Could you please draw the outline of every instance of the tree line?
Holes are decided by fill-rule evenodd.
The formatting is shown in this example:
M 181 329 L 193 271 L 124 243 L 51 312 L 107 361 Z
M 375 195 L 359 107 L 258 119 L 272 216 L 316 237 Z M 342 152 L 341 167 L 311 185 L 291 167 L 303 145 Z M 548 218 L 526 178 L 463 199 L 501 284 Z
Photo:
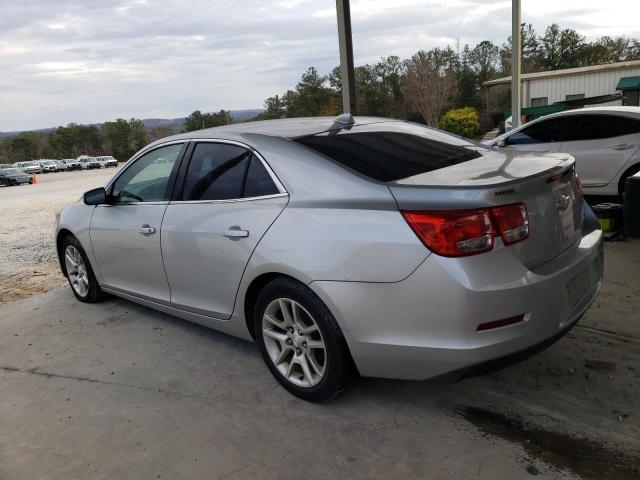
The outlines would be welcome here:
M 406 60 L 394 55 L 373 63 L 355 67 L 356 114 L 408 119 L 468 135 L 491 129 L 510 103 L 509 89 L 491 91 L 491 97 L 483 97 L 482 84 L 489 80 L 509 75 L 511 71 L 511 38 L 499 46 L 487 40 L 455 50 L 450 46 L 419 51 Z M 198 110 L 187 116 L 182 127 L 160 127 L 149 131 L 139 119 L 118 119 L 100 126 L 73 124 L 62 126 L 48 133 L 24 132 L 0 142 L 0 164 L 42 158 L 69 158 L 84 154 L 90 155 L 109 154 L 123 161 L 149 142 L 180 131 L 191 131 L 232 123 L 230 112 L 204 113 Z M 640 39 L 607 36 L 589 42 L 574 29 L 562 29 L 556 24 L 549 25 L 543 34 L 537 34 L 529 23 L 522 26 L 523 73 L 578 67 L 640 59 Z M 341 114 L 341 69 L 337 67 L 324 75 L 314 67 L 309 67 L 295 87 L 265 100 L 265 111 L 252 120 L 324 115 Z M 443 118 L 444 112 L 465 108 Z
M 110 122 L 105 122 L 99 126 L 72 123 L 66 126 L 61 126 L 47 133 L 39 132 L 24 132 L 0 142 L 0 164 L 47 158 L 51 159 L 76 158 L 81 155 L 112 155 L 120 161 L 126 160 L 149 142 L 182 131 L 192 131 L 231 123 L 230 111 L 222 110 L 217 113 L 204 113 L 196 110 L 186 118 L 182 128 L 160 127 L 150 130 L 146 128 L 141 120 L 135 118 L 127 119 L 120 119 Z
M 374 64 L 367 64 L 355 67 L 356 114 L 410 119 L 433 126 L 438 125 L 445 111 L 456 108 L 471 107 L 479 112 L 479 122 L 482 129 L 489 129 L 509 106 L 510 92 L 506 90 L 491 92 L 491 97 L 483 97 L 483 82 L 511 74 L 511 37 L 500 46 L 486 40 L 474 45 L 455 50 L 450 46 L 419 51 L 409 58 L 403 59 L 397 56 L 386 57 Z M 640 59 L 640 39 L 606 36 L 589 42 L 574 29 L 562 29 L 556 24 L 549 25 L 543 34 L 537 34 L 531 24 L 522 24 L 522 69 L 524 73 L 570 68 Z M 341 72 L 339 67 L 324 75 L 314 67 L 310 67 L 302 76 L 295 88 L 266 99 L 264 103 L 265 112 L 257 119 L 340 114 L 341 109 Z

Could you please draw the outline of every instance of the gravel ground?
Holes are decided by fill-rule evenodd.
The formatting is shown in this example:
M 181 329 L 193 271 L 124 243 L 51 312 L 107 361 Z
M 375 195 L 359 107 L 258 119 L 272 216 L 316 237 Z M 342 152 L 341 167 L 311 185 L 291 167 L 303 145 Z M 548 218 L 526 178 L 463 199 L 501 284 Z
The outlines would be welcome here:
M 0 187 L 0 266 L 0 304 L 27 297 L 33 294 L 45 292 L 57 286 L 63 285 L 66 281 L 60 273 L 57 262 L 53 237 L 53 228 L 56 212 L 66 205 L 75 201 L 86 191 L 105 184 L 118 169 L 110 168 L 97 170 L 65 172 L 37 175 L 37 184 L 12 187 Z

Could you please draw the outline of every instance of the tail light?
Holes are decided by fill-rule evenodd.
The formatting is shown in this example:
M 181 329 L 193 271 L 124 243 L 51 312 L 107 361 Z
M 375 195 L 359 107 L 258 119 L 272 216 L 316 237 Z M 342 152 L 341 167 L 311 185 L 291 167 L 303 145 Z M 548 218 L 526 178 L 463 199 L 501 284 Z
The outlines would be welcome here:
M 505 245 L 510 245 L 526 238 L 529 233 L 529 228 L 528 213 L 524 204 L 521 203 L 491 208 L 491 210 L 496 222 L 498 230 Z
M 455 257 L 472 255 L 491 250 L 494 245 L 494 237 L 500 235 L 506 246 L 527 238 L 529 231 L 528 213 L 523 203 L 509 205 L 485 209 L 469 210 L 431 211 L 401 211 L 402 215 L 419 238 L 431 251 L 442 256 Z
M 572 178 L 578 197 L 578 198 L 581 202 L 583 198 L 583 193 L 580 178 L 576 171 L 574 174 Z

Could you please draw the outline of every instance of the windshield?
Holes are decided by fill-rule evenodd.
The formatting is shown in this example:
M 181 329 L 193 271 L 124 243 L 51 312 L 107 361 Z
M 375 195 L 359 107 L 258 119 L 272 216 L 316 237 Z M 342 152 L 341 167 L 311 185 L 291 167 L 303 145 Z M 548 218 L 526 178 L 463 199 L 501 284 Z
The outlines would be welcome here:
M 7 175 L 11 175 L 23 173 L 17 168 L 8 168 L 2 170 L 3 174 Z
M 22 162 L 17 165 L 20 167 L 29 167 L 36 166 L 36 163 L 34 162 Z
M 56 165 L 56 162 L 54 161 L 43 161 L 42 164 L 47 165 Z

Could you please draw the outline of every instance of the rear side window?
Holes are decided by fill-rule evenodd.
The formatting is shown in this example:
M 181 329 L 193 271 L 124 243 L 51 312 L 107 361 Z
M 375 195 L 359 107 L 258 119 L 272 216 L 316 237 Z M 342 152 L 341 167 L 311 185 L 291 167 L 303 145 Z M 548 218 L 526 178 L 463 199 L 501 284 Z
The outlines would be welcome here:
M 565 122 L 565 118 L 553 118 L 555 119 L 544 120 L 528 126 L 508 137 L 507 145 L 523 145 L 543 143 L 552 143 L 562 141 L 562 132 Z
M 607 115 L 575 115 L 568 118 L 565 137 L 565 141 L 597 140 L 598 139 L 611 138 L 631 134 L 640 133 L 640 121 L 629 118 Z
M 312 135 L 295 139 L 299 143 L 330 158 L 334 161 L 372 179 L 387 182 L 401 179 L 450 166 L 477 158 L 482 155 L 477 151 L 478 145 L 465 139 L 423 126 L 398 122 L 388 122 L 354 127 L 350 130 Z
M 195 146 L 187 172 L 184 185 L 183 200 L 226 200 L 275 194 L 279 191 L 267 171 L 258 158 L 245 148 L 239 146 L 221 143 L 200 143 Z
M 262 163 L 255 155 L 253 155 L 247 172 L 243 197 L 256 197 L 277 194 L 279 192 L 271 177 Z
M 201 143 L 196 145 L 186 174 L 183 199 L 188 200 L 220 200 L 241 198 L 244 179 L 251 155 L 249 151 L 241 147 L 227 144 L 209 143 Z

